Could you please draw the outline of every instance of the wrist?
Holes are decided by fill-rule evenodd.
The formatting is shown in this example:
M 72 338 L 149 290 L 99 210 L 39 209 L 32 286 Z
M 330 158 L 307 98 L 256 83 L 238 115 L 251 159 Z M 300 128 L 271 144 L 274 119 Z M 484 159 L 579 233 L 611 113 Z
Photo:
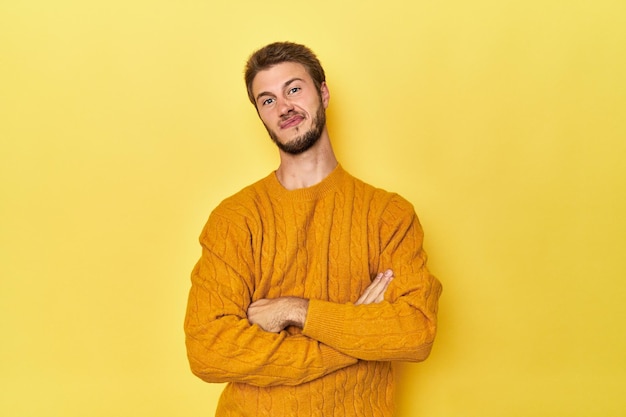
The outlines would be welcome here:
M 286 316 L 286 321 L 289 326 L 294 326 L 302 329 L 306 320 L 309 302 L 308 299 L 293 297 L 289 297 L 289 302 L 287 307 Z

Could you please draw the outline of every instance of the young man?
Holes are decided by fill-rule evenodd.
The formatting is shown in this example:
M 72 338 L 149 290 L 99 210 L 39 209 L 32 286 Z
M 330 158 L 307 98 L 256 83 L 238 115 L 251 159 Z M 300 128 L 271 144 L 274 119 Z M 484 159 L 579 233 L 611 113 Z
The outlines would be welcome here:
M 326 126 L 325 112 L 330 96 L 323 69 L 314 54 L 306 46 L 290 43 L 273 43 L 255 52 L 248 60 L 245 75 L 248 94 L 268 132 L 279 149 L 280 167 L 273 173 L 223 201 L 211 215 L 201 235 L 202 256 L 194 268 L 185 324 L 187 350 L 192 372 L 207 382 L 228 382 L 218 404 L 217 416 L 393 416 L 393 361 L 422 361 L 429 355 L 436 331 L 436 314 L 441 285 L 426 269 L 426 255 L 422 248 L 423 232 L 412 206 L 400 196 L 371 186 L 349 175 L 336 161 Z

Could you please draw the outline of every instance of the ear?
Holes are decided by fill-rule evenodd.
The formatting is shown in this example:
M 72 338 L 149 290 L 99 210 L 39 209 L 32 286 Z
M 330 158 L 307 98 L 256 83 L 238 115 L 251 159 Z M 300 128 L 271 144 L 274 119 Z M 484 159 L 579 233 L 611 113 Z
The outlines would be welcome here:
M 326 83 L 327 82 L 323 82 L 320 88 L 320 94 L 324 109 L 325 107 L 325 110 L 328 106 L 330 98 L 330 95 L 328 87 Z

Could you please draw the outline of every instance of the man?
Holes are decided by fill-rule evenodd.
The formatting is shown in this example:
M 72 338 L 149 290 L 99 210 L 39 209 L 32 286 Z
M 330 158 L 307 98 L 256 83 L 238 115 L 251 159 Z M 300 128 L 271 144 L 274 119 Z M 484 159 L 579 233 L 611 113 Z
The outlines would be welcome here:
M 366 184 L 348 174 L 336 160 L 326 126 L 325 113 L 330 97 L 323 69 L 314 54 L 306 46 L 290 43 L 273 43 L 255 52 L 248 60 L 245 73 L 248 95 L 280 153 L 280 167 L 273 173 L 222 202 L 211 215 L 201 235 L 202 256 L 194 268 L 185 324 L 187 352 L 193 374 L 208 382 L 228 382 L 218 404 L 217 416 L 391 416 L 393 412 L 393 361 L 422 361 L 429 355 L 436 331 L 436 314 L 441 285 L 426 269 L 426 255 L 422 248 L 423 232 L 411 205 L 401 197 Z

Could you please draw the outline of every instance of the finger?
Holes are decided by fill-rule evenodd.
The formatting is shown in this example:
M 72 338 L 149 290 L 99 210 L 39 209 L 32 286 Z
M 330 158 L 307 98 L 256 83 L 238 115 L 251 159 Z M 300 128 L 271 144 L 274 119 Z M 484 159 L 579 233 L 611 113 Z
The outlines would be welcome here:
M 384 279 L 384 286 L 380 288 L 380 290 L 377 297 L 376 298 L 373 302 L 374 303 L 378 303 L 384 301 L 384 297 L 387 289 L 393 278 L 394 277 L 387 277 L 385 278 Z
M 367 304 L 380 302 L 384 300 L 384 296 L 389 284 L 394 277 L 392 270 L 386 270 L 382 275 L 378 282 L 374 282 L 371 286 L 371 291 L 368 293 L 366 301 Z
M 377 303 L 383 301 L 385 292 L 389 284 L 394 276 L 392 270 L 388 270 L 383 273 L 379 273 L 369 286 L 366 289 L 362 295 L 357 301 L 356 305 L 365 304 Z
M 382 273 L 378 273 L 372 282 L 365 290 L 361 296 L 359 298 L 355 304 L 356 305 L 364 304 L 369 304 L 368 300 L 370 295 L 373 290 L 373 287 L 378 283 L 379 283 L 382 278 L 383 274 Z
M 386 290 L 391 280 L 391 277 L 383 275 L 380 281 L 376 285 L 372 287 L 372 289 L 368 295 L 366 303 L 377 303 L 383 301 Z

